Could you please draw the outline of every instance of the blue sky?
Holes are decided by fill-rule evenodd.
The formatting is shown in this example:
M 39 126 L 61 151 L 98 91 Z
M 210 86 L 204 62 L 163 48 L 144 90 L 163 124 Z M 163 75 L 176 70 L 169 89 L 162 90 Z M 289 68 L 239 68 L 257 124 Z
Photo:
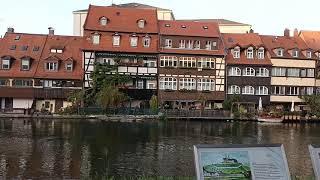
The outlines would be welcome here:
M 274 34 L 279 35 L 283 33 L 284 28 L 288 27 L 292 30 L 295 28 L 309 30 L 320 30 L 320 22 L 319 24 L 320 15 L 319 11 L 320 5 L 320 0 L 229 0 L 114 0 L 115 4 L 133 2 L 144 3 L 173 10 L 176 18 L 223 18 L 246 23 L 252 24 L 255 31 L 264 34 Z M 0 19 L 0 35 L 4 34 L 8 26 L 14 27 L 17 32 L 36 33 L 47 33 L 47 29 L 50 25 L 55 28 L 57 34 L 61 34 L 72 35 L 72 11 L 87 8 L 89 4 L 104 5 L 110 5 L 112 0 L 12 0 L 8 1 L 2 0 L 1 4 Z

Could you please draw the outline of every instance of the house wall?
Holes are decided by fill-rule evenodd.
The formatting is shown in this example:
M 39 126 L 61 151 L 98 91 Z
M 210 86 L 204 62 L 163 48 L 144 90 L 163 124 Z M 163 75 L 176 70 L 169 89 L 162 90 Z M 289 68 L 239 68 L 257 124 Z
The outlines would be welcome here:
M 73 15 L 73 35 L 76 36 L 83 36 L 83 32 L 84 32 L 83 28 L 87 15 L 88 12 L 74 12 Z
M 291 59 L 271 59 L 271 61 L 273 65 L 273 67 L 285 67 L 302 68 L 316 68 L 316 61 L 314 60 L 307 60 Z
M 27 109 L 31 108 L 33 103 L 33 99 L 18 99 L 14 98 L 13 101 L 13 108 L 16 109 L 14 108 L 21 109 Z
M 220 24 L 219 27 L 221 33 L 246 33 L 250 32 L 251 28 L 252 28 L 251 25 L 245 25 L 247 26 L 241 25 L 242 26 L 232 25 L 224 25 Z

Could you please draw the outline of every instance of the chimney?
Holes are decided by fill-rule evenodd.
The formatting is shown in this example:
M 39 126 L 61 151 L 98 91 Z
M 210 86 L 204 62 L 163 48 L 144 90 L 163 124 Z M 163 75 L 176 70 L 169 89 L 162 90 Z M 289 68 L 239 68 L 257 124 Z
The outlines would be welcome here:
M 290 37 L 290 31 L 287 27 L 284 31 L 284 36 L 286 37 Z
M 250 29 L 249 33 L 254 33 L 254 30 L 252 29 Z
M 14 33 L 14 28 L 10 27 L 8 27 L 7 30 L 8 33 Z
M 54 35 L 54 28 L 50 27 L 48 29 L 49 31 L 49 35 Z
M 294 31 L 294 37 L 298 37 L 299 36 L 299 32 L 297 28 L 295 28 Z

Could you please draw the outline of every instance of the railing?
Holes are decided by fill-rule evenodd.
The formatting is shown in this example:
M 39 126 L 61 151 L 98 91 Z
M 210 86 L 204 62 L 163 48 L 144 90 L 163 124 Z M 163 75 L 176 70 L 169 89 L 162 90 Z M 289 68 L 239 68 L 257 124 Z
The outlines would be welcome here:
M 150 109 L 136 108 L 113 108 L 105 109 L 98 107 L 86 107 L 84 108 L 79 108 L 79 113 L 82 115 L 157 115 L 158 113 L 158 111 L 154 111 Z
M 167 117 L 172 118 L 210 118 L 228 118 L 230 117 L 230 113 L 229 111 L 217 110 L 181 110 L 176 109 L 172 110 L 164 110 L 163 112 Z

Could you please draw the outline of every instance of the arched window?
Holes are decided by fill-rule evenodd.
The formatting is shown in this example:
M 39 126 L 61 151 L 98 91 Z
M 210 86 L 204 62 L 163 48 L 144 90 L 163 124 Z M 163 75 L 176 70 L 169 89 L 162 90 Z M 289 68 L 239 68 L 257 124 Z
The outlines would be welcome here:
M 229 76 L 241 76 L 241 69 L 237 67 L 233 67 L 229 68 Z
M 258 50 L 258 59 L 264 59 L 264 55 L 265 57 L 264 52 L 265 52 L 263 47 L 260 47 Z
M 249 59 L 253 59 L 254 55 L 254 51 L 253 47 L 249 47 L 247 50 L 247 58 Z
M 260 77 L 269 77 L 269 70 L 265 68 L 259 68 L 257 71 L 256 75 Z
M 240 87 L 236 85 L 231 85 L 233 86 L 229 86 L 228 90 L 228 94 L 240 94 L 241 92 L 240 91 Z
M 239 48 L 238 46 L 234 48 L 233 51 L 233 57 L 236 58 L 240 58 L 240 46 Z
M 255 70 L 253 68 L 249 67 L 248 67 L 244 69 L 243 75 L 246 76 L 255 76 Z
M 142 19 L 138 20 L 138 27 L 142 29 L 143 28 L 145 27 L 146 21 Z
M 256 90 L 256 95 L 268 95 L 268 88 L 264 86 L 259 86 Z
M 107 25 L 108 21 L 108 19 L 107 18 L 103 16 L 103 17 L 100 18 L 100 25 L 105 26 Z
M 242 88 L 242 94 L 249 95 L 254 95 L 254 88 L 251 86 L 246 86 Z

